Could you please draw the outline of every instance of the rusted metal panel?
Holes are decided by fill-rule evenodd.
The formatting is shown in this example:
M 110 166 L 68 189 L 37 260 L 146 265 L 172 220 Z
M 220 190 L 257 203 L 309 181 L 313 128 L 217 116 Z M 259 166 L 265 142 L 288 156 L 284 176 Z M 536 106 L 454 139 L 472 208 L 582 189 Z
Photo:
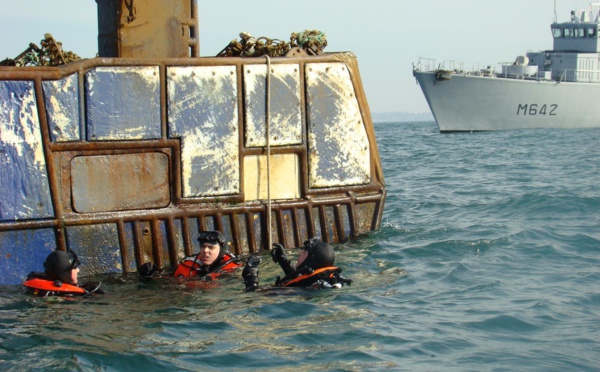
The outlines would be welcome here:
M 185 251 L 184 235 L 182 221 L 181 219 L 173 219 L 172 224 L 168 224 L 168 229 L 167 231 L 169 239 L 167 240 L 170 242 L 169 246 L 172 253 L 172 256 L 176 257 L 176 261 L 188 255 Z M 171 262 L 172 266 L 176 264 L 176 262 Z
M 80 118 L 78 74 L 73 74 L 62 79 L 54 81 L 43 81 L 42 85 L 44 94 L 44 99 L 48 124 L 49 125 L 51 140 L 54 142 L 60 142 L 77 141 L 81 140 L 80 129 Z
M 238 245 L 240 251 L 244 253 L 253 253 L 250 248 L 250 244 L 248 244 L 248 238 L 244 239 L 244 237 L 249 237 L 249 231 L 247 223 L 247 218 L 246 214 L 241 213 L 235 215 L 235 219 L 236 229 L 238 233 L 239 238 L 237 242 L 237 247 Z
M 147 153 L 92 156 L 77 156 L 71 162 L 71 191 L 74 210 L 81 213 L 92 212 L 119 211 L 138 209 L 149 209 L 166 207 L 170 203 L 169 160 L 166 154 L 158 152 L 151 152 Z
M 337 210 L 339 215 L 339 219 L 341 223 L 340 230 L 342 240 L 345 240 L 353 236 L 353 229 L 351 223 L 349 207 L 348 205 L 337 205 Z
M 279 215 L 281 220 L 278 222 L 278 226 L 281 226 L 281 241 L 286 242 L 292 243 L 287 246 L 298 246 L 291 242 L 295 242 L 295 232 L 296 228 L 294 212 L 292 209 L 283 209 Z
M 270 227 L 271 231 L 272 241 L 275 242 L 283 242 L 284 240 L 283 236 L 280 235 L 280 229 L 278 229 L 279 220 L 277 214 L 278 210 L 271 210 L 271 224 L 269 227 L 268 222 L 266 216 L 266 212 L 265 215 L 265 220 L 264 218 L 265 228 L 266 228 Z M 264 242 L 261 242 L 261 246 L 264 247 Z
M 96 273 L 110 273 L 123 272 L 117 225 L 112 223 L 98 224 L 79 226 L 71 226 L 66 229 L 67 238 L 70 246 L 76 251 L 81 262 L 81 276 L 90 275 Z
M 47 255 L 57 248 L 53 229 L 46 228 L 44 229 L 4 231 L 0 231 L 0 283 L 8 283 L 13 284 L 20 283 L 26 274 L 32 271 L 43 271 L 44 269 L 42 265 Z
M 307 63 L 306 67 L 309 167 L 309 185 L 316 188 L 368 184 L 371 180 L 370 146 L 364 123 L 347 67 L 342 63 Z
M 135 238 L 134 234 L 133 223 L 123 223 L 122 221 L 118 221 L 117 226 L 119 230 L 118 232 L 121 251 L 121 255 L 123 263 L 123 271 L 128 272 L 135 271 L 139 264 L 136 258 L 136 249 Z
M 53 217 L 54 213 L 51 198 L 39 118 L 36 105 L 36 97 L 33 82 L 27 81 L 0 81 L 0 191 L 0 220 L 6 221 L 13 220 L 48 218 Z
M 266 214 L 264 215 L 260 213 L 248 213 L 251 217 L 251 222 L 248 226 L 254 233 L 252 243 L 254 247 L 262 247 L 264 243 L 263 239 L 265 228 L 263 228 L 266 224 Z
M 200 231 L 203 230 L 218 230 L 220 225 L 222 225 L 222 221 L 218 221 L 219 217 L 221 218 L 223 217 L 219 214 L 215 215 L 211 213 L 211 215 L 206 215 L 202 217 L 202 221 L 199 221 L 199 223 L 198 227 Z M 197 235 L 192 235 L 195 236 Z
M 302 123 L 301 100 L 300 67 L 296 64 L 272 64 L 270 78 L 270 90 L 268 94 L 270 98 L 270 146 L 276 146 L 302 144 Z M 246 147 L 259 147 L 266 146 L 266 93 L 267 65 L 244 65 L 244 86 L 246 129 L 245 143 Z
M 329 237 L 338 236 L 338 231 L 335 217 L 334 210 L 333 206 L 323 206 L 320 211 L 322 218 L 322 222 L 324 225 L 325 236 Z
M 181 153 L 183 197 L 201 197 L 236 194 L 240 192 L 238 102 L 236 66 L 200 66 L 198 67 L 171 67 L 167 69 L 169 137 L 181 139 Z
M 377 212 L 377 207 L 376 203 L 362 203 L 356 205 L 355 209 L 356 209 L 357 216 L 356 220 L 360 231 L 367 231 L 378 228 Z
M 321 222 L 322 220 L 320 212 L 319 207 L 312 207 L 311 215 L 312 221 L 313 219 L 314 236 L 323 237 L 326 241 L 326 237 L 323 233 L 322 228 L 323 226 Z
M 162 263 L 162 256 L 160 256 L 160 252 L 154 249 L 155 245 L 153 239 L 154 237 L 152 233 L 151 221 L 143 220 L 138 220 L 133 222 L 132 226 L 136 248 L 136 254 L 141 258 L 138 262 L 139 266 L 143 263 L 152 261 L 157 263 L 160 267 Z
M 235 221 L 235 213 L 230 214 L 224 214 L 218 215 L 216 220 L 217 224 L 215 230 L 221 231 L 225 235 L 226 245 L 227 249 L 232 252 L 240 253 L 240 247 L 235 245 L 234 235 L 236 219 Z
M 169 263 L 170 256 L 169 245 L 167 238 L 167 225 L 165 220 L 156 220 L 152 225 L 153 233 L 156 239 L 156 247 L 159 253 L 162 257 L 162 263 Z M 162 265 L 165 266 L 165 264 Z
M 158 66 L 144 66 L 116 67 L 97 67 L 87 72 L 85 76 L 86 86 L 86 97 L 87 137 L 88 141 L 97 140 L 130 140 L 153 139 L 161 138 L 160 105 L 160 76 Z
M 164 267 L 174 266 L 183 255 L 198 252 L 200 248 L 196 239 L 199 230 L 210 229 L 218 229 L 224 232 L 231 251 L 237 254 L 255 252 L 265 249 L 263 236 L 265 225 L 264 215 L 260 212 L 238 210 L 242 213 L 209 214 L 177 219 L 170 223 L 171 218 L 165 215 L 141 221 L 133 215 L 130 222 L 122 223 L 119 218 L 113 223 L 73 226 L 66 226 L 69 247 L 91 258 L 84 265 L 91 265 L 84 273 L 135 271 L 139 264 L 150 261 L 154 262 Z M 334 235 L 340 226 L 346 226 L 343 215 L 335 210 L 339 209 L 350 208 L 351 203 L 329 206 L 327 200 L 322 200 L 322 204 L 311 208 L 290 206 L 281 206 L 272 211 L 273 242 L 282 242 L 287 248 L 298 246 L 309 237 L 320 236 L 326 239 L 335 239 Z M 36 249 L 41 244 L 26 234 L 0 232 L 0 245 L 3 249 L 10 246 L 11 241 L 28 241 L 36 247 L 22 247 L 27 250 Z M 362 213 L 365 220 L 371 223 L 376 219 L 374 214 Z M 13 273 L 15 269 L 28 271 L 30 267 L 21 267 L 11 262 Z M 54 242 L 50 229 L 47 230 L 46 244 Z M 368 204 L 362 204 L 368 207 L 361 212 L 367 212 L 372 206 Z M 184 249 L 185 241 L 189 241 L 189 247 Z M 237 242 L 240 238 L 248 244 Z M 121 261 L 117 262 L 115 258 L 117 254 Z M 112 265 L 108 270 L 104 265 Z
M 296 210 L 296 227 L 297 241 L 292 245 L 298 246 L 310 237 L 314 236 L 309 229 L 309 226 L 312 226 L 310 215 L 310 210 L 306 208 L 300 208 Z

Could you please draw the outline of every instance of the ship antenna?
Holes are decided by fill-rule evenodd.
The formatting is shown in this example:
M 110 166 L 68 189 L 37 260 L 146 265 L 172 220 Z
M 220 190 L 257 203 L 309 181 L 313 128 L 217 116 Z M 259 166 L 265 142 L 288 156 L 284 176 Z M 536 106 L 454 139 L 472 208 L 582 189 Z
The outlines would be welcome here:
M 595 15 L 593 22 L 598 23 L 600 14 L 600 10 L 598 7 L 600 6 L 600 2 L 596 2 L 594 3 L 590 3 L 590 21 L 592 21 L 592 19 Z
M 557 23 L 557 17 L 556 4 L 556 0 L 554 0 L 554 23 Z

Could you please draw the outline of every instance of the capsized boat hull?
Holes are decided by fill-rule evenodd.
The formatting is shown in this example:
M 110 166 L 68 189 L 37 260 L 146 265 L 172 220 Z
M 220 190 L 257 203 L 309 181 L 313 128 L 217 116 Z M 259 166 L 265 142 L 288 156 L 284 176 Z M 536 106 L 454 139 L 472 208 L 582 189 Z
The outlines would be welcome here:
M 31 270 L 39 270 L 47 254 L 55 249 L 75 249 L 82 262 L 82 274 L 134 272 L 139 264 L 150 261 L 160 267 L 175 266 L 180 258 L 198 252 L 197 231 L 218 229 L 226 235 L 230 250 L 238 255 L 268 250 L 269 237 L 287 247 L 299 247 L 304 240 L 317 235 L 327 242 L 340 242 L 379 228 L 386 194 L 373 125 L 355 57 L 347 52 L 320 55 L 270 58 L 196 58 L 146 59 L 94 58 L 56 67 L 0 67 L 0 284 L 18 284 Z M 271 64 L 270 85 L 267 89 L 267 62 Z M 267 167 L 267 142 L 272 157 Z M 266 114 L 267 97 L 270 103 L 269 121 Z M 267 120 L 270 135 L 267 141 Z

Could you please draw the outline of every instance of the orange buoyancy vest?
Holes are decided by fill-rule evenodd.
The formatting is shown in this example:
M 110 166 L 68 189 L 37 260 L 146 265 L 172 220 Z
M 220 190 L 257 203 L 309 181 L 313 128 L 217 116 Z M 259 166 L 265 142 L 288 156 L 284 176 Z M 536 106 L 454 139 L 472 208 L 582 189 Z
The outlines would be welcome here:
M 185 257 L 180 263 L 173 274 L 176 277 L 193 277 L 198 275 L 202 275 L 208 279 L 215 279 L 222 274 L 231 272 L 242 266 L 242 264 L 235 256 L 228 254 L 224 254 L 221 260 L 221 264 L 211 271 L 205 274 L 201 274 L 202 264 L 198 259 L 196 255 Z
M 49 296 L 53 295 L 64 296 L 82 296 L 89 293 L 85 289 L 74 284 L 65 283 L 59 280 L 51 280 L 39 274 L 30 275 L 23 281 L 22 285 L 32 291 L 33 295 Z
M 285 287 L 309 287 L 314 283 L 319 280 L 323 280 L 329 282 L 337 282 L 339 274 L 342 270 L 335 266 L 329 266 L 331 267 L 326 267 L 315 270 L 311 273 L 307 273 L 290 279 L 285 278 L 280 282 L 277 283 L 278 286 Z

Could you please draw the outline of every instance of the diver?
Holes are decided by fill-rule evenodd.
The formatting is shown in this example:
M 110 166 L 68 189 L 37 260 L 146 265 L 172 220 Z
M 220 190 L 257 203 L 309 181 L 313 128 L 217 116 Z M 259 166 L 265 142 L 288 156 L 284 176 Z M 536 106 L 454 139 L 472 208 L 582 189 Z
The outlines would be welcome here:
M 278 263 L 283 270 L 285 275 L 283 278 L 277 277 L 275 284 L 276 287 L 297 287 L 312 288 L 316 289 L 321 288 L 340 288 L 346 284 L 351 285 L 353 281 L 340 275 L 342 269 L 338 267 L 334 266 L 335 254 L 333 247 L 317 238 L 312 238 L 304 242 L 295 265 L 288 259 L 286 251 L 282 244 L 275 243 L 271 251 L 271 255 L 274 262 Z M 247 264 L 242 273 L 247 291 L 253 291 L 258 288 L 259 280 L 258 278 L 259 272 L 258 266 L 260 262 L 260 257 L 256 256 L 252 256 L 248 260 Z
M 27 288 L 28 292 L 38 296 L 63 296 L 67 297 L 82 296 L 88 296 L 94 293 L 99 294 L 104 294 L 104 290 L 100 289 L 101 282 L 88 282 L 84 284 L 78 284 L 79 267 L 81 264 L 76 253 L 72 250 L 68 249 L 68 251 L 56 250 L 49 254 L 44 263 L 45 272 L 31 272 L 23 282 L 22 285 Z
M 225 249 L 226 243 L 225 239 L 222 233 L 218 231 L 200 231 L 197 239 L 200 244 L 200 251 L 196 254 L 183 258 L 173 273 L 167 276 L 182 278 L 189 278 L 194 277 L 205 280 L 213 280 L 224 274 L 232 272 L 242 266 L 243 262 L 234 255 Z M 138 268 L 138 272 L 141 278 L 146 279 L 152 277 L 155 273 L 160 272 L 157 266 L 148 261 Z

